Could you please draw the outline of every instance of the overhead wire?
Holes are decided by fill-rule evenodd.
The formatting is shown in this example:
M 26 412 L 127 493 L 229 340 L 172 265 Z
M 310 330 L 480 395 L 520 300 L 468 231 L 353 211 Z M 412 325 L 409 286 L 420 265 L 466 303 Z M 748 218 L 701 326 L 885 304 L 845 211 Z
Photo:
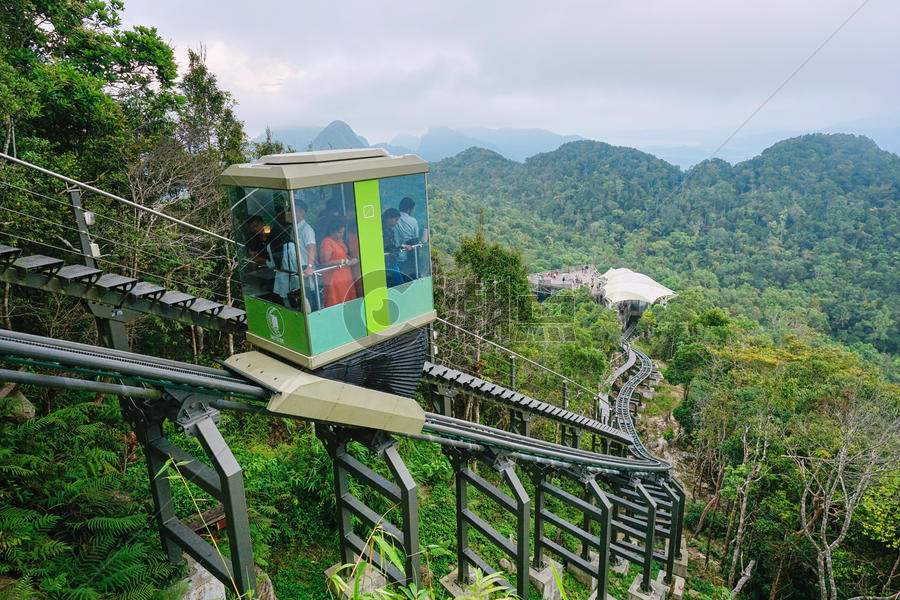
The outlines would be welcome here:
M 156 215 L 167 220 L 177 223 L 189 228 L 233 244 L 234 240 L 228 238 L 163 213 L 110 193 L 47 169 L 38 166 L 23 160 L 10 156 L 4 153 L 0 153 L 0 158 L 4 158 L 10 161 L 33 169 L 37 171 L 57 178 L 61 180 L 120 202 L 133 207 Z
M 555 376 L 587 392 L 592 395 L 596 395 L 598 393 L 590 389 L 560 373 L 557 372 L 512 350 L 485 338 L 466 329 L 439 317 L 435 320 L 465 333 L 499 349 Z
M 89 256 L 79 251 L 73 246 L 67 250 L 50 244 L 41 244 L 48 247 L 86 257 L 127 270 L 189 287 L 195 287 L 192 283 L 167 276 L 128 266 L 100 257 Z M 170 258 L 147 250 L 100 236 L 94 235 L 94 239 L 106 242 L 116 247 L 125 248 L 131 251 L 144 254 L 160 260 L 170 260 Z M 15 210 L 1 205 L 0 209 L 27 218 L 46 223 L 65 230 L 81 233 L 78 228 L 65 225 L 44 218 Z M 236 282 L 240 281 L 234 276 L 210 273 L 206 276 L 216 282 L 227 281 Z M 6 230 L 5 234 L 34 243 L 40 243 L 35 240 L 21 236 L 17 236 Z M 228 300 L 226 295 L 207 289 L 208 292 L 217 297 Z M 47 199 L 63 204 L 68 204 L 63 202 L 35 192 Z M 23 191 L 30 192 L 30 190 L 19 188 Z
M 0 180 L 0 185 L 5 185 L 23 192 L 31 194 L 64 206 L 69 209 L 73 208 L 69 201 L 61 200 L 48 195 Z M 86 210 L 82 208 L 82 212 L 90 212 L 96 217 L 103 220 L 110 221 L 118 225 L 135 230 L 140 230 L 140 228 L 134 224 L 125 222 L 100 212 Z M 188 249 L 198 253 L 205 253 L 208 249 L 201 248 L 196 246 L 185 243 L 182 238 L 178 244 Z M 162 241 L 171 241 L 161 235 L 157 234 L 156 239 Z M 82 196 L 82 202 L 88 201 L 88 198 Z M 95 200 L 90 199 L 91 202 Z

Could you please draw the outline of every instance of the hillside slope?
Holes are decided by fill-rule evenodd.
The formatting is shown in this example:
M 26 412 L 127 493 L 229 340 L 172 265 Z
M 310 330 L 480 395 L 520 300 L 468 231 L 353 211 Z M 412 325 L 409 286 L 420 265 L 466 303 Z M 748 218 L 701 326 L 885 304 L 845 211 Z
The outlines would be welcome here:
M 799 323 L 826 331 L 843 342 L 895 354 L 900 353 L 900 286 L 894 266 L 900 263 L 900 157 L 879 149 L 871 140 L 860 136 L 815 134 L 781 141 L 753 159 L 733 166 L 721 160 L 706 161 L 686 172 L 647 153 L 592 141 L 573 141 L 553 152 L 536 155 L 520 165 L 484 149 L 472 149 L 433 165 L 430 181 L 434 185 L 432 216 L 437 247 L 451 250 L 460 235 L 473 235 L 480 227 L 492 238 L 520 249 L 534 270 L 592 261 L 602 267 L 623 264 L 638 267 L 676 289 L 696 284 L 719 291 L 726 301 L 741 305 L 752 317 L 788 328 Z

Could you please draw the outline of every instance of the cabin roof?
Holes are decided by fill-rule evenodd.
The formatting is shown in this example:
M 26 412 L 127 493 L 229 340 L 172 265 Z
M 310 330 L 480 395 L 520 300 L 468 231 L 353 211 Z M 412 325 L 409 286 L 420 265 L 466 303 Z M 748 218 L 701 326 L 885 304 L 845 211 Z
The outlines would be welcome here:
M 289 190 L 423 173 L 428 172 L 428 163 L 415 155 L 391 156 L 384 148 L 363 148 L 359 149 L 335 150 L 269 155 L 262 157 L 258 162 L 231 165 L 219 176 L 219 183 L 225 185 Z

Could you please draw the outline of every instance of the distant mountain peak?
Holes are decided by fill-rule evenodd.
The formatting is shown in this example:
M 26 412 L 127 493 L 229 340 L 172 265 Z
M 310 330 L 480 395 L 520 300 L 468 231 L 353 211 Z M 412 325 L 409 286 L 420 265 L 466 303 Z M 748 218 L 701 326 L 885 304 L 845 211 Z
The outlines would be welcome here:
M 313 140 L 311 144 L 313 150 L 347 149 L 365 147 L 369 146 L 367 140 L 356 134 L 352 128 L 346 123 L 340 120 L 335 120 L 328 124 Z

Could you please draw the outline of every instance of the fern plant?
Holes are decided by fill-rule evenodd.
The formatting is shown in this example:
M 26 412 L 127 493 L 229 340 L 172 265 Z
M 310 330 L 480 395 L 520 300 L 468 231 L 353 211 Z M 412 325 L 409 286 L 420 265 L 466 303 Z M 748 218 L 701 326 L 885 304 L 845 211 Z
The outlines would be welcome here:
M 150 513 L 149 491 L 145 489 L 133 491 L 140 503 L 131 499 L 132 495 L 122 491 L 128 464 L 122 461 L 125 436 L 129 428 L 120 419 L 118 407 L 113 400 L 93 398 L 84 394 L 71 393 L 55 398 L 56 409 L 21 424 L 0 421 L 0 573 L 17 580 L 0 599 L 33 598 L 92 600 L 150 600 L 177 572 L 158 548 L 158 540 Z

